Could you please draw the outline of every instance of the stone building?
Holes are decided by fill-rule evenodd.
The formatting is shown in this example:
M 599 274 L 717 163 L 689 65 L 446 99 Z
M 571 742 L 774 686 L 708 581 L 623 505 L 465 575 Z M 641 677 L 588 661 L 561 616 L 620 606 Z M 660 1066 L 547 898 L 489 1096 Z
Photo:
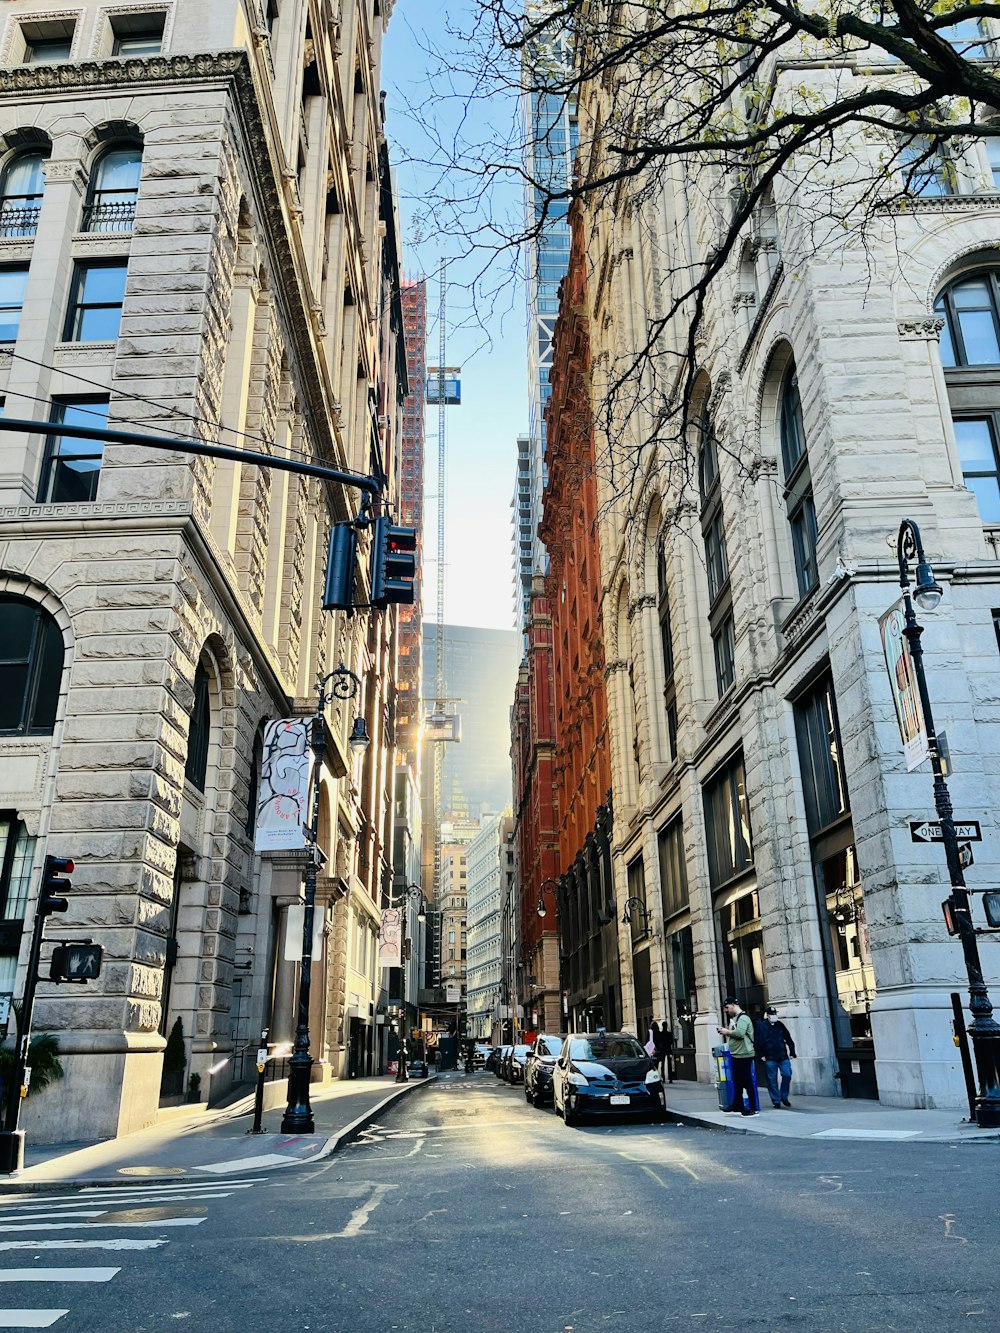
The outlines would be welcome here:
M 558 815 L 554 777 L 555 739 L 553 676 L 552 616 L 542 576 L 536 574 L 526 628 L 527 650 L 520 671 L 510 715 L 512 768 L 514 792 L 513 831 L 516 870 L 517 954 L 514 964 L 514 990 L 527 1028 L 561 1031 L 561 974 L 556 914 L 547 910 L 543 917 L 537 910 L 544 902 L 545 886 L 554 884 L 558 869 Z
M 506 852 L 505 830 L 509 827 L 509 815 L 484 817 L 480 832 L 466 848 L 467 880 L 467 994 L 466 1003 L 468 1036 L 479 1039 L 490 1039 L 500 999 L 501 969 L 501 920 Z
M 317 1077 L 372 1068 L 379 897 L 390 873 L 394 616 L 330 616 L 320 610 L 329 524 L 357 513 L 358 493 L 284 472 L 117 444 L 7 432 L 0 436 L 0 662 L 9 706 L 0 728 L 0 828 L 3 832 L 0 989 L 20 991 L 41 863 L 46 852 L 76 859 L 70 911 L 47 929 L 52 938 L 88 935 L 105 947 L 103 974 L 85 989 L 40 985 L 37 1024 L 58 1034 L 66 1079 L 28 1106 L 29 1131 L 67 1139 L 113 1135 L 148 1125 L 158 1113 L 166 1035 L 181 1021 L 184 1049 L 179 1088 L 198 1075 L 201 1096 L 216 1097 L 237 1077 L 262 1024 L 290 1039 L 297 968 L 289 909 L 299 901 L 304 853 L 253 854 L 262 729 L 268 719 L 314 711 L 316 678 L 342 661 L 361 678 L 361 694 L 327 709 L 327 761 L 321 779 L 320 844 L 328 860 L 320 882 L 311 1030 Z M 5 297 L 0 368 L 6 416 L 70 424 L 95 423 L 312 458 L 395 482 L 400 390 L 406 389 L 397 292 L 395 226 L 378 84 L 381 43 L 393 0 L 232 0 L 117 3 L 12 0 L 0 15 L 0 254 Z M 356 712 L 365 717 L 372 744 L 362 760 L 346 744 Z
M 619 905 L 629 896 L 646 904 L 621 934 L 625 1021 L 642 1033 L 650 1017 L 668 1017 L 691 1072 L 708 1079 L 722 996 L 733 990 L 752 1011 L 774 1001 L 797 1040 L 796 1084 L 804 1091 L 871 1097 L 899 1106 L 961 1105 L 965 1096 L 948 994 L 966 990 L 962 950 L 945 932 L 940 906 L 948 880 L 941 851 L 912 842 L 908 822 L 934 815 L 928 765 L 907 772 L 880 637 L 879 618 L 900 596 L 894 541 L 902 518 L 916 519 L 946 595 L 923 620 L 930 693 L 952 751 L 952 792 L 958 817 L 982 820 L 984 841 L 968 880 L 974 890 L 994 884 L 998 869 L 998 646 L 1000 483 L 1000 262 L 996 155 L 971 140 L 945 171 L 922 175 L 909 208 L 871 227 L 864 241 L 817 239 L 797 203 L 803 183 L 790 172 L 776 180 L 738 252 L 709 295 L 698 340 L 685 455 L 638 449 L 650 426 L 645 399 L 603 430 L 598 440 L 602 511 L 601 546 L 614 802 L 614 863 Z M 665 312 L 719 237 L 726 191 L 691 164 L 652 196 L 593 204 L 586 215 L 594 402 L 652 321 Z M 656 350 L 683 362 L 688 326 L 681 318 L 668 323 Z M 601 123 L 603 89 L 590 88 L 581 111 L 581 142 Z M 634 468 L 628 486 L 607 485 L 609 441 Z M 980 951 L 996 999 L 1000 947 L 984 936 Z M 845 155 L 879 154 L 875 138 L 839 145 Z M 768 71 L 775 97 L 803 68 Z M 809 183 L 813 204 L 823 184 L 815 164 Z

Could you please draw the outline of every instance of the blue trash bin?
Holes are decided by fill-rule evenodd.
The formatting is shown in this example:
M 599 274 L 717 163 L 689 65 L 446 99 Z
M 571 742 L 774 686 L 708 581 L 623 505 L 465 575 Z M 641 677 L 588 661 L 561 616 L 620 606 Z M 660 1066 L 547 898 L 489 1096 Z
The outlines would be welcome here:
M 728 1045 L 721 1045 L 712 1048 L 712 1055 L 716 1062 L 717 1078 L 717 1087 L 720 1110 L 727 1111 L 733 1104 L 734 1091 L 731 1055 Z M 759 1111 L 760 1106 L 756 1073 L 756 1061 L 751 1066 L 752 1085 L 754 1090 L 754 1105 L 747 1109 Z
M 720 1045 L 712 1048 L 712 1055 L 716 1064 L 716 1075 L 719 1104 L 719 1109 L 725 1111 L 732 1105 L 734 1088 L 733 1089 L 731 1056 L 727 1045 Z

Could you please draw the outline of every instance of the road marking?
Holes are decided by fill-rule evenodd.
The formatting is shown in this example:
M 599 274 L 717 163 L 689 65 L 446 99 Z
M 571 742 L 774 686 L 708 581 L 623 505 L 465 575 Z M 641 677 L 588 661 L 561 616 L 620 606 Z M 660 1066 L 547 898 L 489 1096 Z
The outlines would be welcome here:
M 0 1252 L 6 1252 L 24 1250 L 58 1250 L 65 1251 L 88 1250 L 117 1251 L 137 1251 L 158 1248 L 168 1243 L 165 1238 L 147 1239 L 112 1238 L 91 1240 L 66 1238 L 61 1240 L 47 1240 L 29 1239 L 0 1242 Z
M 73 1210 L 37 1213 L 11 1212 L 11 1219 L 18 1221 L 64 1219 L 79 1218 L 84 1219 L 101 1217 L 111 1210 L 107 1208 L 94 1210 Z
M 658 1183 L 662 1188 L 667 1189 L 669 1188 L 666 1183 L 653 1169 L 646 1165 L 642 1165 L 642 1169 Z
M 37 1202 L 27 1203 L 23 1194 L 11 1195 L 0 1195 L 0 1213 L 14 1207 L 39 1206 L 43 1203 L 60 1202 L 75 1202 L 81 1204 L 114 1200 L 142 1200 L 152 1196 L 163 1197 L 175 1197 L 209 1189 L 223 1189 L 228 1192 L 250 1188 L 257 1183 L 263 1183 L 267 1178 L 262 1177 L 245 1182 L 226 1182 L 217 1186 L 211 1186 L 202 1181 L 158 1187 L 86 1187 L 70 1194 L 44 1195 L 39 1197 Z
M 258 1169 L 262 1167 L 271 1167 L 297 1165 L 302 1164 L 305 1159 L 277 1154 L 267 1154 L 235 1161 L 227 1161 L 195 1167 L 196 1170 L 214 1174 L 222 1174 L 233 1173 L 249 1169 Z
M 0 1225 L 0 1234 L 31 1231 L 55 1231 L 106 1228 L 110 1229 L 176 1227 L 198 1226 L 207 1219 L 203 1217 L 188 1217 L 166 1218 L 154 1221 L 116 1222 L 87 1222 L 78 1224 L 62 1222 L 54 1223 L 34 1223 L 22 1225 Z
M 68 1309 L 33 1310 L 27 1309 L 0 1309 L 0 1328 L 20 1329 L 27 1328 L 49 1328 L 65 1315 L 69 1313 Z
M 98 1283 L 110 1281 L 121 1271 L 121 1267 L 67 1267 L 45 1268 L 40 1267 L 0 1270 L 0 1283 L 11 1282 L 21 1283 L 34 1282 L 56 1282 L 60 1283 L 77 1282 Z
M 394 1185 L 384 1185 L 380 1184 L 373 1187 L 372 1193 L 366 1203 L 353 1211 L 350 1219 L 342 1231 L 333 1234 L 333 1238 L 351 1238 L 362 1233 L 369 1218 L 374 1209 L 379 1206 L 388 1192 L 398 1187 Z
M 954 1226 L 955 1218 L 954 1214 L 950 1214 L 940 1215 L 938 1219 L 943 1221 L 945 1225 L 944 1238 L 958 1241 L 962 1243 L 968 1243 L 967 1238 L 954 1232 Z

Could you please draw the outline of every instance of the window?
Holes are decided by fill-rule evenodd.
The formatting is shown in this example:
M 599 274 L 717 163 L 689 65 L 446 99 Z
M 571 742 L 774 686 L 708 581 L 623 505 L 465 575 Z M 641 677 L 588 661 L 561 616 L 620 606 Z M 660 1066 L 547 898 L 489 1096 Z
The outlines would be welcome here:
M 204 664 L 199 662 L 194 678 L 194 699 L 189 732 L 185 779 L 201 792 L 205 791 L 207 774 L 211 719 L 209 674 Z
M 96 342 L 108 342 L 117 340 L 123 304 L 127 269 L 127 264 L 121 261 L 76 264 L 72 291 L 65 332 L 65 341 Z
M 83 230 L 93 232 L 123 232 L 132 230 L 134 223 L 141 168 L 142 150 L 136 145 L 114 147 L 103 153 L 94 166 L 83 217 Z
M 679 816 L 658 833 L 658 854 L 662 903 L 665 921 L 688 906 L 689 896 L 683 840 L 682 820 Z
M 847 813 L 850 808 L 844 773 L 835 698 L 831 679 L 826 677 L 795 704 L 795 722 L 809 832 L 812 837 Z
M 96 497 L 104 446 L 102 441 L 64 436 L 50 437 L 44 460 L 38 497 L 39 503 L 69 503 L 93 501 Z M 106 427 L 109 402 L 105 399 L 87 399 L 62 400 L 52 405 L 51 421 L 80 427 Z
M 984 142 L 986 157 L 994 189 L 1000 189 L 1000 137 L 989 137 Z
M 956 193 L 956 174 L 954 165 L 941 142 L 930 137 L 917 135 L 906 138 L 900 145 L 898 157 L 904 188 L 911 193 L 924 196 L 944 196 Z
M 646 889 L 643 858 L 639 856 L 629 863 L 627 869 L 627 877 L 628 897 L 637 899 L 644 909 L 646 905 Z M 646 936 L 648 919 L 644 911 L 633 905 L 629 910 L 631 940 L 633 945 Z
M 811 480 L 811 475 L 796 372 L 794 366 L 786 374 L 781 395 L 780 418 L 780 445 L 785 477 L 785 501 L 792 542 L 792 551 L 799 597 L 805 597 L 819 583 L 816 553 L 817 539 L 817 524 Z
M 119 57 L 136 56 L 146 56 L 158 54 L 162 49 L 166 12 L 154 14 L 116 15 L 112 18 L 113 42 L 112 54 Z
M 28 832 L 13 810 L 0 812 L 0 921 L 0 988 L 13 992 L 18 952 L 26 912 L 30 882 L 34 863 L 36 840 Z
M 669 756 L 671 760 L 676 759 L 677 747 L 677 715 L 674 648 L 668 590 L 664 542 L 658 544 L 657 558 L 658 614 L 664 675 L 664 704 L 667 721 Z
M 25 286 L 28 272 L 27 267 L 0 268 L 0 343 L 14 343 L 17 338 Z
M 702 506 L 701 518 L 710 604 L 709 619 L 715 662 L 718 694 L 720 699 L 735 682 L 735 632 L 718 459 L 718 448 L 712 423 L 702 420 L 699 424 L 700 442 L 698 462 L 699 488 Z
M 714 658 L 716 671 L 718 692 L 720 697 L 735 683 L 735 634 L 733 617 L 730 612 L 721 622 L 712 635 Z
M 935 302 L 935 311 L 945 318 L 939 345 L 950 401 L 957 446 L 965 484 L 975 494 L 983 523 L 1000 523 L 1000 388 L 995 383 L 996 367 L 1000 366 L 1000 271 L 992 269 L 961 277 L 947 286 Z M 974 367 L 990 367 L 977 376 Z
M 53 617 L 36 604 L 16 596 L 2 595 L 0 599 L 0 735 L 44 735 L 53 731 L 62 676 L 64 649 L 62 635 Z
M 711 886 L 715 888 L 747 870 L 752 865 L 753 853 L 743 756 L 741 752 L 705 784 L 703 794 Z
M 946 368 L 976 365 L 1000 365 L 1000 290 L 997 270 L 991 270 L 960 279 L 947 287 L 935 303 L 935 311 L 946 319 L 941 334 L 941 359 Z
M 988 44 L 983 21 L 975 19 L 965 19 L 938 29 L 937 35 L 954 46 L 959 53 L 968 58 L 976 58 L 985 55 Z
M 26 39 L 25 48 L 24 63 L 30 64 L 59 62 L 69 60 L 72 47 L 72 30 L 67 36 L 40 37 L 30 40 Z
M 7 163 L 0 178 L 0 236 L 13 238 L 35 236 L 38 219 L 45 185 L 44 168 L 45 157 L 40 153 L 26 153 L 15 157 Z

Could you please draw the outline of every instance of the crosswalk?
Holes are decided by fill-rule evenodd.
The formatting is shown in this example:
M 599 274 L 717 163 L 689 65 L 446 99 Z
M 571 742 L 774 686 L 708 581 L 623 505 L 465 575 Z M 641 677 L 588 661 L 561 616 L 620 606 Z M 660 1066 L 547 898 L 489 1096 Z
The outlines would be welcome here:
M 169 1244 L 179 1228 L 196 1228 L 206 1220 L 210 1203 L 254 1188 L 264 1177 L 246 1179 L 173 1183 L 163 1185 L 84 1188 L 71 1193 L 39 1195 L 0 1195 L 0 1329 L 39 1329 L 52 1327 L 70 1313 L 70 1306 L 45 1303 L 53 1299 L 67 1301 L 69 1292 L 116 1279 L 129 1255 L 157 1250 Z M 107 1263 L 106 1255 L 121 1259 L 120 1263 Z M 82 1262 L 71 1262 L 77 1254 Z

